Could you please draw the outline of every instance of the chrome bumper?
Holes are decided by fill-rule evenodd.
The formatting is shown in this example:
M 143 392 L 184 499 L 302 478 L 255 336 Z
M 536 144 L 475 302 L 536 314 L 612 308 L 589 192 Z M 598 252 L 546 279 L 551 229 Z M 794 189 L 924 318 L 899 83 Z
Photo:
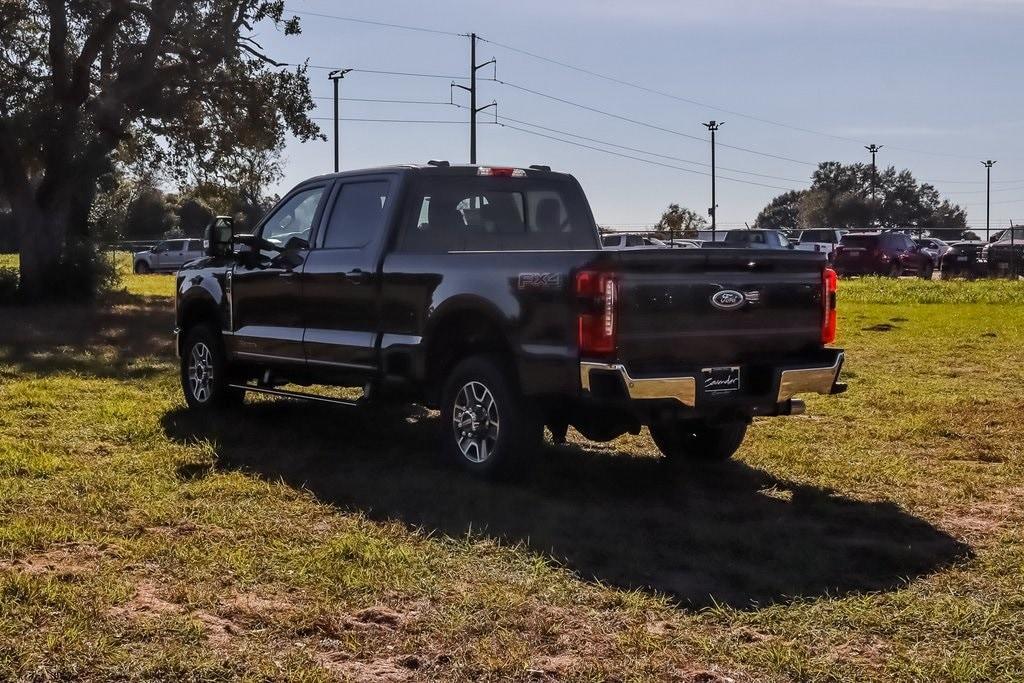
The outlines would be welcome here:
M 635 379 L 631 377 L 625 367 L 620 364 L 608 364 L 583 361 L 580 365 L 581 386 L 586 391 L 590 392 L 590 372 L 594 370 L 618 372 L 622 378 L 624 384 L 631 399 L 674 399 L 687 406 L 692 407 L 696 405 L 696 378 L 692 376 Z
M 655 399 L 673 399 L 688 407 L 695 407 L 697 395 L 697 378 L 691 375 L 671 377 L 645 378 L 632 378 L 623 364 L 582 361 L 580 365 L 580 381 L 582 389 L 589 393 L 591 389 L 590 373 L 594 370 L 619 374 L 630 399 L 640 400 Z M 845 355 L 840 351 L 832 365 L 820 367 L 792 368 L 780 371 L 776 403 L 782 403 L 791 399 L 797 394 L 808 393 L 830 394 L 842 391 L 846 387 L 838 385 L 838 377 Z
M 827 367 L 782 370 L 780 378 L 777 402 L 785 401 L 800 393 L 810 393 L 829 394 L 833 393 L 833 388 L 837 383 L 839 373 L 844 360 L 844 353 L 839 353 L 834 364 Z

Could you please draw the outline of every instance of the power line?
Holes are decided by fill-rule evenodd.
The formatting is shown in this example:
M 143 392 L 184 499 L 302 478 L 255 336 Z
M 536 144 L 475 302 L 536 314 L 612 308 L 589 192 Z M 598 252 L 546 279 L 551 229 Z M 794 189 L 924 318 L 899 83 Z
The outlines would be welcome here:
M 420 105 L 441 105 L 450 106 L 451 103 L 447 101 L 425 100 L 386 99 L 378 98 L 356 98 L 346 97 L 345 102 L 385 103 Z M 332 96 L 313 96 L 312 99 L 317 100 L 333 100 Z
M 534 123 L 502 115 L 498 115 L 499 120 L 509 121 L 554 133 L 604 145 L 651 156 L 711 168 L 709 163 L 663 154 L 587 136 Z M 807 181 L 802 180 L 766 174 L 719 166 L 720 169 L 736 173 L 795 183 L 802 183 Z
M 362 122 L 398 123 L 433 124 L 460 124 L 464 125 L 465 121 L 426 119 L 402 119 L 380 118 L 346 117 L 340 117 L 339 121 Z M 310 117 L 311 120 L 334 121 L 333 117 Z
M 457 37 L 465 36 L 457 32 L 438 29 L 393 23 L 349 17 L 313 12 L 296 10 L 286 6 L 284 11 L 303 16 L 310 16 L 362 24 L 413 31 Z
M 726 108 L 639 84 L 578 66 L 517 47 L 480 37 L 479 40 L 490 43 L 495 46 L 603 80 L 671 99 L 706 108 L 766 124 L 801 132 L 861 145 L 867 143 L 857 139 L 782 122 Z M 972 156 L 915 149 L 889 145 L 890 149 L 919 154 L 965 159 L 973 159 Z
M 710 177 L 710 173 L 695 170 L 614 151 L 561 138 L 505 123 L 499 121 L 498 125 L 524 133 L 596 151 L 653 165 L 699 175 Z M 785 187 L 730 177 L 720 176 L 724 180 L 739 183 L 786 191 L 794 188 Z
M 525 92 L 582 109 L 644 127 L 702 142 L 708 142 L 709 139 L 618 114 L 613 113 L 590 106 L 499 79 L 492 79 L 498 83 Z M 801 160 L 743 147 L 721 143 L 721 146 L 761 156 L 794 163 L 817 167 L 816 163 Z
M 427 73 L 399 71 L 369 69 L 357 68 L 351 68 L 351 72 L 383 75 L 430 78 L 452 80 L 468 80 L 468 76 L 451 75 Z M 304 67 L 313 69 L 334 71 L 340 68 L 335 66 L 303 63 L 281 63 L 281 66 Z M 483 80 L 492 80 L 490 79 L 480 79 Z

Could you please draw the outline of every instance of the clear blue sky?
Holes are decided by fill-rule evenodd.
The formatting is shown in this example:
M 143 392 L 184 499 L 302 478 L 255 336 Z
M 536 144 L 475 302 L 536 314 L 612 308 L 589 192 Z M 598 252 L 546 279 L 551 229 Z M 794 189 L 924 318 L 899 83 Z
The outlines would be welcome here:
M 479 43 L 480 62 L 495 56 L 500 80 L 698 138 L 707 137 L 701 121 L 720 119 L 718 158 L 719 170 L 719 223 L 727 227 L 749 221 L 780 190 L 725 180 L 725 176 L 787 188 L 806 187 L 813 164 L 821 160 L 866 161 L 863 143 L 883 144 L 878 164 L 907 168 L 968 209 L 969 224 L 984 226 L 984 158 L 994 158 L 992 223 L 1024 222 L 1024 93 L 1021 83 L 1024 0 L 719 0 L 715 2 L 566 0 L 485 2 L 465 0 L 287 0 L 288 9 L 466 33 L 474 30 L 483 38 L 697 102 L 689 103 L 596 78 L 486 42 Z M 479 126 L 479 162 L 512 165 L 541 163 L 574 173 L 585 186 L 600 224 L 652 224 L 670 201 L 703 211 L 711 204 L 709 177 L 623 158 L 494 125 Z M 459 76 L 467 74 L 469 39 L 299 14 L 304 33 L 287 38 L 264 25 L 258 38 L 275 59 L 321 65 Z M 707 168 L 665 157 L 708 163 L 709 143 L 635 124 L 531 94 L 510 85 L 482 81 L 479 104 L 497 100 L 499 115 L 560 131 L 533 131 L 705 173 Z M 342 121 L 342 168 L 443 159 L 468 162 L 468 125 Z M 468 112 L 448 105 L 355 102 L 345 98 L 449 101 L 449 79 L 403 77 L 353 72 L 342 83 L 342 117 L 465 121 Z M 332 142 L 290 142 L 286 151 L 286 176 L 279 190 L 333 167 Z M 311 69 L 312 88 L 320 106 L 314 116 L 331 117 L 331 87 L 325 70 Z M 663 155 L 658 157 L 573 138 L 567 133 Z M 825 135 L 774 125 L 750 117 L 774 121 Z M 455 90 L 455 102 L 467 103 L 467 93 Z M 760 155 L 722 145 L 741 147 L 775 156 Z M 330 120 L 318 121 L 329 135 Z

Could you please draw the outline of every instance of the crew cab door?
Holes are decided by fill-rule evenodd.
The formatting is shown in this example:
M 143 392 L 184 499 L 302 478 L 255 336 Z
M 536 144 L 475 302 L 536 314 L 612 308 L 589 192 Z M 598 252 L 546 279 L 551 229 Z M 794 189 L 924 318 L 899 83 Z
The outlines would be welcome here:
M 329 201 L 323 229 L 317 237 L 315 248 L 309 253 L 303 273 L 303 306 L 305 321 L 304 350 L 310 372 L 357 379 L 377 371 L 378 302 L 380 293 L 379 259 L 393 210 L 395 177 L 390 175 L 371 175 L 340 179 Z
M 301 284 L 299 276 L 308 255 L 313 226 L 320 220 L 329 183 L 300 186 L 278 204 L 255 232 L 260 238 L 279 246 L 284 250 L 265 250 L 240 255 L 231 273 L 232 331 L 230 342 L 231 350 L 241 358 L 263 363 L 305 364 L 302 342 L 303 326 Z

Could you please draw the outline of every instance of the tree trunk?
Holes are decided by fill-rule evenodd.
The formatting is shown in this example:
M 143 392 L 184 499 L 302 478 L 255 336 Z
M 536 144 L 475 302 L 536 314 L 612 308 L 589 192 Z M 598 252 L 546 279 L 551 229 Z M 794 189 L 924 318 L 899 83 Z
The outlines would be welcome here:
M 68 211 L 65 206 L 55 206 L 44 209 L 37 206 L 33 200 L 12 202 L 12 215 L 19 239 L 20 265 L 19 295 L 26 301 L 37 301 L 48 297 L 55 289 L 50 279 L 59 276 L 61 260 L 67 231 Z

